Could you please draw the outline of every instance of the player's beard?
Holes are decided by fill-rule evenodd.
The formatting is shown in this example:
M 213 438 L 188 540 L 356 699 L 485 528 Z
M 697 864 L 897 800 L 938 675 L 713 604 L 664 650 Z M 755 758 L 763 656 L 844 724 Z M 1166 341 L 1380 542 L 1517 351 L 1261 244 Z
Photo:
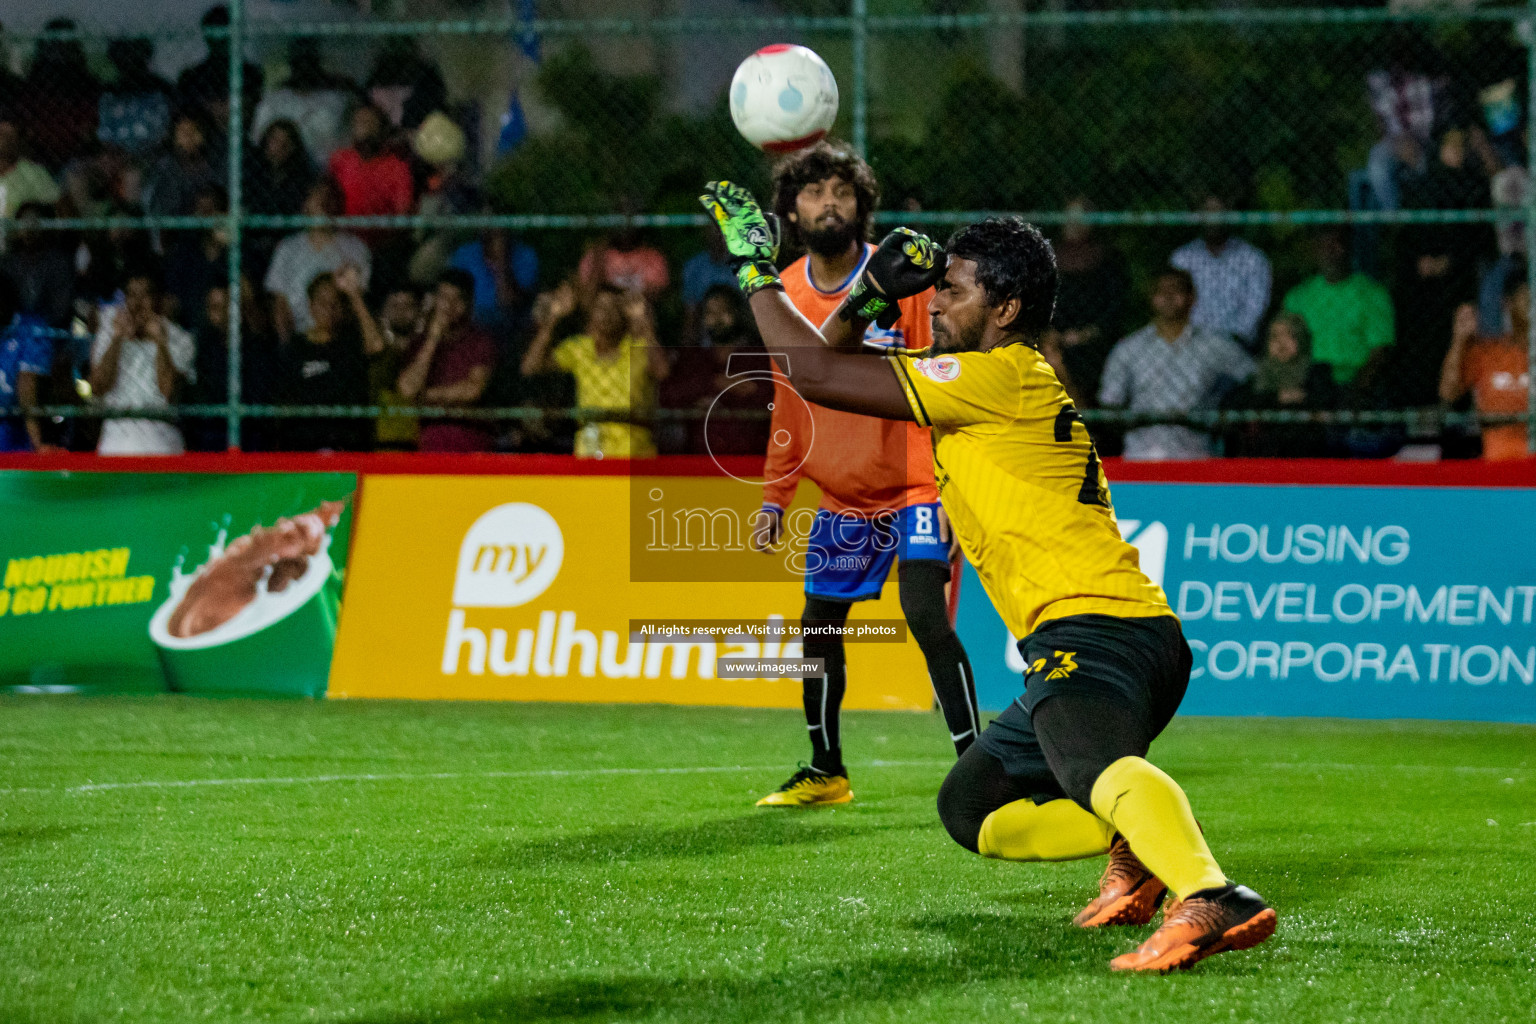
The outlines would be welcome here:
M 933 343 L 932 350 L 935 355 L 942 354 L 979 351 L 984 336 L 984 322 L 978 321 L 974 323 L 960 326 L 957 333 L 952 334 L 948 327 L 937 323 L 933 324 Z
M 840 256 L 848 252 L 858 238 L 858 229 L 856 225 L 838 217 L 826 222 L 827 227 L 811 226 L 802 226 L 799 233 L 803 244 L 808 251 L 822 257 L 833 257 Z

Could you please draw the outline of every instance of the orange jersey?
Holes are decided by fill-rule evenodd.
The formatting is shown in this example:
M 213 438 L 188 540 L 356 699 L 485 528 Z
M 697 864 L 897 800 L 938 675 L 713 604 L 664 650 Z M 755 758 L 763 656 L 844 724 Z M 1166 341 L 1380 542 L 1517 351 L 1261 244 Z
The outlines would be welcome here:
M 1476 341 L 1467 349 L 1462 366 L 1462 383 L 1472 390 L 1477 411 L 1488 413 L 1519 413 L 1525 411 L 1529 386 L 1529 370 L 1526 338 L 1505 337 Z M 1517 459 L 1530 455 L 1524 423 L 1484 425 L 1482 432 L 1484 458 L 1492 460 Z
M 775 377 L 776 390 L 765 471 L 764 502 L 786 508 L 791 504 L 801 475 L 810 478 L 823 492 L 821 507 L 834 512 L 848 511 L 867 515 L 916 504 L 937 502 L 930 431 L 911 422 L 889 420 L 828 409 L 799 398 L 781 377 Z M 784 288 L 793 305 L 818 328 L 840 304 L 863 265 L 835 292 L 821 292 L 810 280 L 808 257 L 801 257 L 781 273 Z M 927 311 L 931 289 L 898 303 L 902 314 L 893 328 L 887 331 L 871 324 L 865 339 L 909 349 L 924 349 L 932 345 L 931 325 Z M 866 259 L 875 246 L 866 245 Z M 793 361 L 793 348 L 785 354 Z

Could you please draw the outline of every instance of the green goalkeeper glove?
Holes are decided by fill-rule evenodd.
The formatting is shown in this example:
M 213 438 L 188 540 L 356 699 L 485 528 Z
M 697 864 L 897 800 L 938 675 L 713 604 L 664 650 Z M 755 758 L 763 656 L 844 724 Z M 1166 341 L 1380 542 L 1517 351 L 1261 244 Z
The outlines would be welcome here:
M 882 328 L 890 329 L 900 317 L 899 300 L 918 294 L 937 283 L 944 275 L 947 265 L 947 255 L 928 236 L 905 228 L 897 228 L 890 232 L 871 255 L 841 308 L 841 316 L 845 319 L 856 318 L 874 322 Z
M 771 213 L 765 213 L 747 188 L 727 181 L 708 183 L 700 201 L 721 232 L 727 251 L 733 262 L 741 290 L 748 297 L 765 288 L 783 288 L 775 262 L 779 250 L 780 234 L 778 219 Z

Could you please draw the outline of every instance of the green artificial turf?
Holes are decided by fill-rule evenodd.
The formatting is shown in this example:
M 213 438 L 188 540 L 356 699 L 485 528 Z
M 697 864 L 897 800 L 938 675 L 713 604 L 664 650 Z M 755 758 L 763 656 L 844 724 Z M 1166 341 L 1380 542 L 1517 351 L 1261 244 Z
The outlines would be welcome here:
M 1102 861 L 1027 866 L 985 861 L 952 844 L 937 821 L 932 800 L 950 758 L 941 721 L 925 714 L 847 714 L 844 735 L 857 801 L 819 812 L 755 810 L 751 802 L 788 775 L 805 742 L 798 712 L 643 707 L 10 697 L 0 699 L 0 1014 L 4 1022 L 239 1020 L 352 1022 L 499 1021 L 1319 1021 L 1532 1021 L 1536 1008 L 1536 728 L 1513 726 L 1289 720 L 1180 719 L 1151 755 L 1183 782 L 1223 867 L 1277 906 L 1281 930 L 1268 944 L 1168 977 L 1111 975 L 1105 964 L 1151 929 L 1074 930 L 1069 918 L 1092 893 Z

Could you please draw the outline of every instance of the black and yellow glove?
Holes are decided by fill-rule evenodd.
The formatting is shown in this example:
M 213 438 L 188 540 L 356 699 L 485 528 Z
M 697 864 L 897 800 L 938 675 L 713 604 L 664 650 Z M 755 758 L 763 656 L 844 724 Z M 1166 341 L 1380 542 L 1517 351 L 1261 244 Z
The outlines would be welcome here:
M 775 262 L 780 244 L 779 219 L 773 214 L 764 212 L 747 188 L 727 181 L 707 183 L 700 201 L 722 234 L 726 249 L 733 262 L 740 288 L 747 297 L 764 288 L 783 288 Z
M 871 255 L 841 308 L 843 319 L 856 318 L 873 322 L 885 329 L 892 327 L 900 316 L 898 301 L 920 293 L 936 284 L 944 275 L 948 261 L 944 251 L 927 236 L 906 228 L 898 228 L 890 232 Z

